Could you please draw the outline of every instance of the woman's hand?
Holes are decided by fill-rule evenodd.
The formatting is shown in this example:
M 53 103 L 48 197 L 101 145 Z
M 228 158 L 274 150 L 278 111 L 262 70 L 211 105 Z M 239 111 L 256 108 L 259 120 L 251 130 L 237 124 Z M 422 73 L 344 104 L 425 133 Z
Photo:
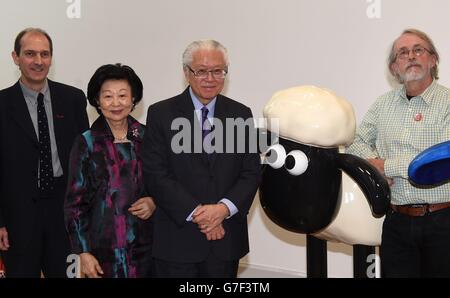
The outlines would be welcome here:
M 143 197 L 138 200 L 132 204 L 128 211 L 139 218 L 145 220 L 149 218 L 153 213 L 156 208 L 156 206 L 153 200 L 153 198 L 149 197 Z
M 92 254 L 88 253 L 82 253 L 78 256 L 80 256 L 80 261 L 81 267 L 80 269 L 82 277 L 84 275 L 88 277 L 89 278 L 101 278 L 101 276 L 99 276 L 104 274 L 100 265 L 97 260 Z

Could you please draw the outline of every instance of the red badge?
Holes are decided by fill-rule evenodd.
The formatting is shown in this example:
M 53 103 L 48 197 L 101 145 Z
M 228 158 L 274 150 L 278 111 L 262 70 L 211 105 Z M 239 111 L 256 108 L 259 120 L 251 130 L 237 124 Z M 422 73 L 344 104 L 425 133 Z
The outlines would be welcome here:
M 417 121 L 421 121 L 423 119 L 423 115 L 421 113 L 417 113 L 416 115 L 415 113 L 414 120 Z

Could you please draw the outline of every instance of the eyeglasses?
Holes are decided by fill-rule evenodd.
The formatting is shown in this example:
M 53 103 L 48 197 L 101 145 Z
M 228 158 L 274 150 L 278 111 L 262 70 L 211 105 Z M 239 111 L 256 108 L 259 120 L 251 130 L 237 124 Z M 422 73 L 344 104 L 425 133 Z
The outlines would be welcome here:
M 427 48 L 420 46 L 416 46 L 418 47 L 415 47 L 411 50 L 405 48 L 400 50 L 398 53 L 397 51 L 396 58 L 403 60 L 409 58 L 410 51 L 417 57 L 421 56 L 426 52 L 432 54 L 430 50 L 426 49 Z
M 196 71 L 193 70 L 189 65 L 185 65 L 194 76 L 195 77 L 200 79 L 204 79 L 208 78 L 210 72 L 212 76 L 212 77 L 216 79 L 223 79 L 225 78 L 227 74 L 227 70 L 221 69 L 205 70 L 207 69 L 200 69 Z

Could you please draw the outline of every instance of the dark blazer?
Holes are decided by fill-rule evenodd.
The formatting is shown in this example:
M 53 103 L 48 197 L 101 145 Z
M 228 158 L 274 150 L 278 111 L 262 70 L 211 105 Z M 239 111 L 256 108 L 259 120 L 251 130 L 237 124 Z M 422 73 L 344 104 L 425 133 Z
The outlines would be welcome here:
M 239 259 L 249 252 L 247 221 L 247 215 L 260 181 L 261 170 L 259 153 L 215 153 L 208 159 L 206 153 L 185 153 L 175 154 L 171 148 L 172 137 L 180 131 L 171 130 L 172 121 L 176 118 L 188 119 L 192 130 L 201 130 L 195 113 L 188 87 L 182 94 L 149 106 L 147 118 L 147 130 L 144 136 L 142 156 L 143 160 L 144 180 L 148 192 L 152 194 L 158 207 L 153 215 L 154 227 L 153 256 L 160 259 L 178 262 L 200 262 L 206 259 L 211 250 L 217 257 L 226 261 Z M 224 220 L 225 238 L 209 242 L 196 224 L 185 220 L 199 204 L 217 203 L 221 198 L 227 198 L 235 204 L 239 211 L 236 215 Z M 251 109 L 222 95 L 217 95 L 214 117 L 225 123 L 225 118 L 241 118 L 246 119 L 252 117 Z
M 36 212 L 36 206 L 34 202 L 39 198 L 38 183 L 39 144 L 19 82 L 11 87 L 0 91 L 0 223 L 0 227 L 7 227 L 10 246 L 10 250 L 20 250 L 28 245 Z M 48 84 L 51 96 L 53 119 L 58 153 L 65 178 L 68 171 L 68 161 L 71 148 L 75 137 L 89 128 L 89 124 L 86 109 L 86 98 L 83 91 L 70 86 L 48 80 Z M 63 216 L 63 204 L 65 185 L 58 188 L 55 203 L 61 205 L 61 216 Z

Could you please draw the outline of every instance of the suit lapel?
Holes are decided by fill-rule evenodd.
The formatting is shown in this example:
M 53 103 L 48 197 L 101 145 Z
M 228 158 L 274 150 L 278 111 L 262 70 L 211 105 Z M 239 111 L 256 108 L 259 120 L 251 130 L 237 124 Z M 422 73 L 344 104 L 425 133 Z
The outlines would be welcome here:
M 217 97 L 215 107 L 214 115 L 215 121 L 220 121 L 222 125 L 223 130 L 222 141 L 223 148 L 222 149 L 225 153 L 226 147 L 226 142 L 225 144 L 226 138 L 226 126 L 225 128 L 226 122 L 226 108 L 225 104 L 221 95 L 219 94 Z M 210 168 L 213 168 L 218 157 L 219 157 L 219 153 L 213 152 L 210 157 L 209 162 Z
M 29 110 L 27 105 L 19 82 L 17 82 L 13 88 L 13 94 L 12 98 L 9 103 L 11 110 L 11 115 L 12 117 L 24 131 L 26 135 L 33 139 L 37 145 L 38 141 L 35 129 L 32 122 Z
M 176 108 L 177 106 L 178 113 L 177 117 L 181 117 L 189 120 L 191 130 L 190 134 L 191 138 L 190 137 L 192 154 L 190 154 L 194 162 L 208 163 L 206 158 L 206 162 L 204 154 L 200 153 L 195 153 L 195 138 L 197 135 L 200 139 L 199 142 L 201 142 L 201 128 L 198 120 L 195 114 L 195 108 L 192 102 L 191 97 L 189 93 L 189 86 L 181 95 L 176 103 Z

